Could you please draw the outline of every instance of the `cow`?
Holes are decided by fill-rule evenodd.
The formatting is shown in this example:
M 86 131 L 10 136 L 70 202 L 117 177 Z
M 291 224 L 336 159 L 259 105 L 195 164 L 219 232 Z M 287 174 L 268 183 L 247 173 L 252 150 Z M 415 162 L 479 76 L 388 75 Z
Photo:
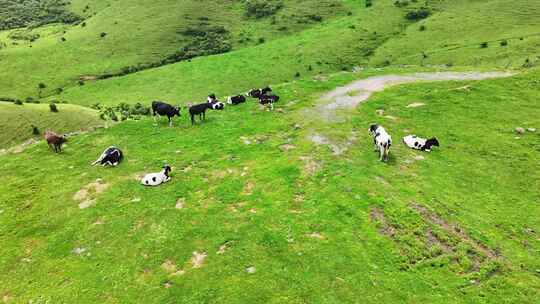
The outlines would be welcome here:
M 195 105 L 193 105 L 189 104 L 188 106 L 192 124 L 193 126 L 195 123 L 195 116 L 198 115 L 201 121 L 205 120 L 205 116 L 206 110 L 211 109 L 212 109 L 212 103 L 208 102 L 207 102 Z
M 96 161 L 92 163 L 92 166 L 99 164 L 103 166 L 117 166 L 123 159 L 123 152 L 119 149 L 114 146 L 111 146 L 106 149 L 105 150 Z
M 263 95 L 265 95 L 273 91 L 272 90 L 268 85 L 267 87 L 258 89 L 253 89 L 249 91 L 246 93 L 246 97 L 259 98 Z
M 67 140 L 66 135 L 60 136 L 53 132 L 49 130 L 47 130 L 44 135 L 45 140 L 46 140 L 49 147 L 54 150 L 55 153 L 58 153 L 62 151 L 62 146 Z
M 436 138 L 426 139 L 419 137 L 415 135 L 408 135 L 403 138 L 403 142 L 410 148 L 423 151 L 430 152 L 431 152 L 433 146 L 435 146 L 439 147 L 439 142 Z
M 153 173 L 147 174 L 142 178 L 141 183 L 142 184 L 146 186 L 157 186 L 163 183 L 170 181 L 171 177 L 170 178 L 170 173 L 173 169 L 168 165 L 163 166 L 163 170 L 158 173 Z
M 266 105 L 271 109 L 269 110 L 273 110 L 275 101 L 276 102 L 279 101 L 280 97 L 276 95 L 261 95 L 259 98 L 259 103 L 262 105 Z
M 160 116 L 162 115 L 167 116 L 167 117 L 169 121 L 169 126 L 172 126 L 172 122 L 171 117 L 172 119 L 175 115 L 176 116 L 180 117 L 180 107 L 176 106 L 176 107 L 166 103 L 158 101 L 153 101 L 152 104 L 152 108 L 154 119 L 155 121 L 156 119 L 156 115 Z
M 227 102 L 228 104 L 233 105 L 238 105 L 238 104 L 246 102 L 246 97 L 242 95 L 238 95 L 236 96 L 228 97 Z
M 390 135 L 386 131 L 383 127 L 376 124 L 372 124 L 369 129 L 369 132 L 373 138 L 374 142 L 375 150 L 379 152 L 379 161 L 388 161 L 389 155 L 389 151 L 392 144 L 392 140 Z

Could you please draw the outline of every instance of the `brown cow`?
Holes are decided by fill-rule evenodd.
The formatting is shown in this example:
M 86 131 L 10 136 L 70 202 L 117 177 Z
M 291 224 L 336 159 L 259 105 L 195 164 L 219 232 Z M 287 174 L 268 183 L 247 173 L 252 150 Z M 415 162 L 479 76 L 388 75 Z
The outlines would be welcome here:
M 47 142 L 50 148 L 54 150 L 57 153 L 61 152 L 62 145 L 66 142 L 67 142 L 67 138 L 64 136 L 60 136 L 53 132 L 49 130 L 47 130 L 44 135 L 45 139 Z

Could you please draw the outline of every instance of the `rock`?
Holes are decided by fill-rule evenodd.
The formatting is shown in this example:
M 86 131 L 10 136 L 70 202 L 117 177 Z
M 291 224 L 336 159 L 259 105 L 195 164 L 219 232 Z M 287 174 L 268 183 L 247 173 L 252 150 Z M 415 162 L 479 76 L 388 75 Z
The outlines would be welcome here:
M 141 201 L 141 198 L 140 197 L 136 197 L 132 199 L 131 202 L 136 203 Z
M 407 108 L 415 108 L 425 106 L 425 104 L 420 102 L 415 102 L 413 103 L 412 103 L 408 105 L 407 104 Z
M 85 252 L 86 252 L 86 248 L 80 247 L 78 247 L 74 249 L 71 251 L 75 254 L 80 255 Z
M 536 132 L 536 128 L 528 128 L 527 130 L 528 132 L 532 132 L 532 133 Z
M 176 203 L 175 208 L 180 210 L 184 208 L 185 200 L 184 198 L 179 198 Z
M 246 268 L 246 272 L 249 274 L 254 274 L 256 272 L 256 268 L 253 266 L 248 267 Z
M 525 133 L 525 129 L 521 127 L 516 127 L 515 130 L 516 133 L 519 134 L 523 134 Z

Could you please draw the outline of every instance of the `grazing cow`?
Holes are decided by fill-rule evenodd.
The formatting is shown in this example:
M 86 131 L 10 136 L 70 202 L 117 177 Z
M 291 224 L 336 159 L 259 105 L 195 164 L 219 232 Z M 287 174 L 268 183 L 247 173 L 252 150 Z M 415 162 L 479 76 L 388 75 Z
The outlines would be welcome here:
M 216 100 L 217 101 L 211 102 L 208 103 L 211 105 L 211 109 L 214 110 L 223 110 L 225 106 L 223 103 Z
M 263 95 L 265 95 L 268 93 L 272 92 L 272 90 L 268 85 L 267 87 L 259 89 L 253 89 L 246 93 L 246 96 L 249 97 L 255 98 L 259 98 Z
M 390 135 L 386 131 L 383 127 L 376 124 L 372 124 L 369 129 L 369 131 L 373 138 L 374 139 L 375 151 L 379 151 L 379 157 L 380 161 L 388 161 L 388 156 L 390 148 L 392 144 L 392 140 Z
M 231 105 L 238 105 L 238 104 L 246 102 L 246 100 L 245 96 L 241 95 L 237 95 L 237 96 L 228 97 L 227 103 Z
M 439 147 L 439 142 L 436 138 L 426 139 L 418 137 L 415 135 L 408 135 L 403 138 L 403 142 L 410 148 L 423 151 L 430 152 L 431 152 L 432 147 L 435 146 Z
M 275 101 L 276 102 L 279 101 L 280 97 L 276 95 L 261 95 L 259 98 L 259 103 L 262 105 L 266 105 L 271 109 L 269 110 L 273 110 Z
M 180 107 L 175 107 L 169 104 L 163 102 L 157 101 L 153 101 L 152 104 L 152 108 L 154 119 L 155 121 L 156 119 L 156 113 L 158 116 L 165 115 L 168 117 L 169 122 L 169 126 L 172 126 L 172 122 L 171 117 L 172 119 L 175 115 L 176 116 L 180 117 Z
M 123 154 L 122 151 L 114 146 L 111 146 L 106 149 L 96 161 L 92 163 L 92 166 L 99 164 L 103 166 L 116 166 L 121 162 L 123 158 Z
M 142 184 L 146 186 L 157 186 L 163 183 L 170 181 L 171 177 L 169 175 L 172 170 L 170 166 L 166 164 L 163 168 L 163 170 L 158 173 L 151 173 L 146 175 L 142 178 L 141 183 Z
M 198 115 L 201 121 L 206 119 L 205 118 L 205 114 L 206 110 L 211 109 L 212 109 L 212 103 L 206 102 L 207 103 L 196 104 L 198 105 L 194 105 L 188 104 L 192 125 L 195 124 L 195 115 Z
M 54 150 L 55 154 L 61 152 L 62 148 L 62 146 L 67 140 L 66 136 L 60 136 L 53 132 L 49 130 L 47 130 L 44 135 L 45 140 L 46 140 L 49 147 Z

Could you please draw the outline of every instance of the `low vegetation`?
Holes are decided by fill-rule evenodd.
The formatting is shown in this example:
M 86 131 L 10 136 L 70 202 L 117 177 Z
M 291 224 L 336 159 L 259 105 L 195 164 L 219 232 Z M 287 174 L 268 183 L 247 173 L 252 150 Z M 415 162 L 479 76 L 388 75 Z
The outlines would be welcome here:
M 3 30 L 27 27 L 38 27 L 46 24 L 55 23 L 62 23 L 71 24 L 79 22 L 83 19 L 66 8 L 67 2 L 60 0 L 0 0 L 0 31 Z

